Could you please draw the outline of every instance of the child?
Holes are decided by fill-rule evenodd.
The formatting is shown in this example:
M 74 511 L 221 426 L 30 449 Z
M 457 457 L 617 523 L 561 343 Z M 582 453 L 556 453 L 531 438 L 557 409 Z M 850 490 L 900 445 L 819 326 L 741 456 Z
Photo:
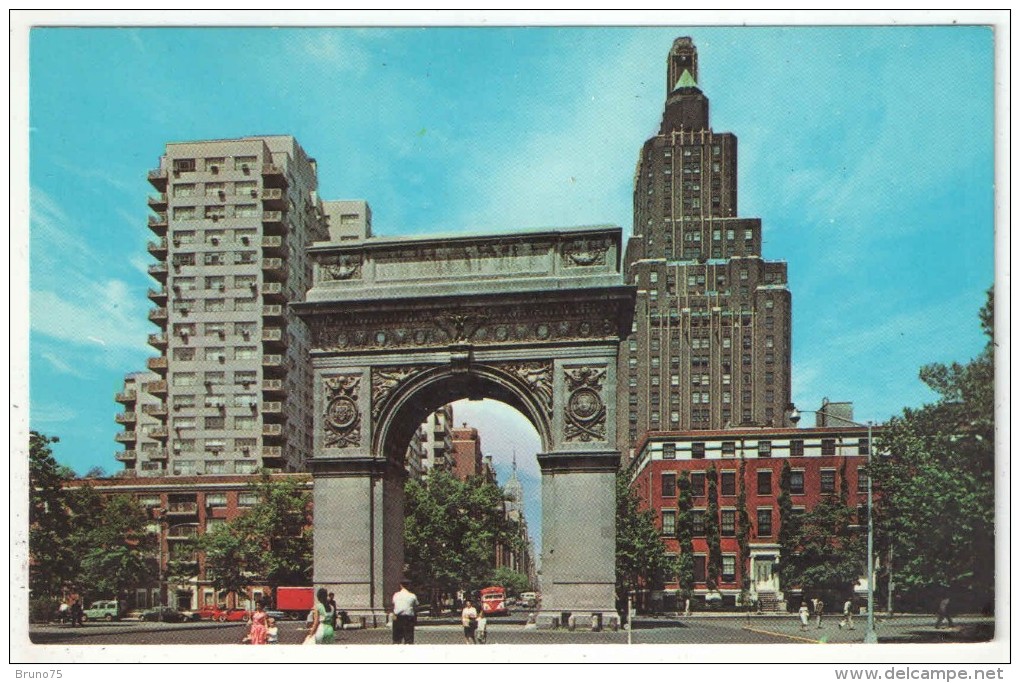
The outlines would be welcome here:
M 267 637 L 267 644 L 278 644 L 278 627 L 276 626 L 276 622 L 274 618 L 270 617 L 268 620 Z
M 479 610 L 478 615 L 476 633 L 475 635 L 477 643 L 482 644 L 486 643 L 487 637 L 487 619 L 484 610 Z
M 809 617 L 810 613 L 806 602 L 802 602 L 798 612 L 801 624 L 800 628 L 801 632 L 807 629 Z

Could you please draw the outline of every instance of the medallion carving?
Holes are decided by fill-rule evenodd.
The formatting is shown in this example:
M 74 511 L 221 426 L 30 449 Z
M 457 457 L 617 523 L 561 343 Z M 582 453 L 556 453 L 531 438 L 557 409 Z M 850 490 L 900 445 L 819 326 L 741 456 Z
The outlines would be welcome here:
M 565 408 L 565 423 L 564 437 L 566 441 L 604 441 L 606 433 L 606 405 L 602 397 L 606 372 L 605 368 L 584 366 L 565 370 L 565 378 L 569 394 Z
M 360 375 L 343 375 L 323 378 L 323 386 L 325 391 L 324 430 L 324 447 L 341 448 L 358 445 L 361 438 L 361 416 L 358 404 L 358 397 L 361 380 Z
M 318 263 L 319 277 L 319 281 L 338 281 L 361 278 L 361 267 L 362 265 L 360 256 L 348 256 L 347 255 L 324 258 Z
M 606 254 L 609 249 L 609 243 L 602 239 L 579 239 L 565 245 L 563 252 L 565 264 L 569 266 L 583 266 L 606 265 Z

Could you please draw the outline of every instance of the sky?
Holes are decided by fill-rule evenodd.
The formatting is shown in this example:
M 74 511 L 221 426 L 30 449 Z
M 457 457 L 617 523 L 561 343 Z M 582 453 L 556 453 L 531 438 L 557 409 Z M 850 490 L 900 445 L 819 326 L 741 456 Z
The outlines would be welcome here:
M 28 37 L 28 113 L 27 216 L 15 212 L 12 259 L 28 293 L 27 416 L 16 392 L 13 413 L 22 426 L 60 437 L 55 457 L 80 473 L 98 465 L 111 474 L 118 471 L 114 396 L 126 375 L 158 352 L 146 345 L 150 288 L 146 196 L 154 192 L 145 179 L 170 141 L 290 133 L 318 163 L 321 197 L 370 201 L 375 235 L 392 236 L 614 223 L 630 235 L 633 173 L 642 142 L 657 131 L 665 98 L 665 61 L 674 37 L 691 35 L 699 51 L 700 85 L 711 102 L 711 128 L 739 137 L 738 215 L 763 219 L 765 259 L 787 261 L 793 305 L 793 398 L 800 410 L 817 408 L 823 399 L 855 402 L 855 419 L 881 421 L 935 398 L 917 377 L 922 364 L 972 359 L 985 344 L 976 316 L 994 279 L 994 53 L 991 27 L 959 26 L 837 27 L 688 27 L 90 28 L 35 28 Z M 537 436 L 519 414 L 489 402 L 456 408 L 456 420 L 473 422 L 504 481 L 515 449 L 533 533 L 539 529 Z

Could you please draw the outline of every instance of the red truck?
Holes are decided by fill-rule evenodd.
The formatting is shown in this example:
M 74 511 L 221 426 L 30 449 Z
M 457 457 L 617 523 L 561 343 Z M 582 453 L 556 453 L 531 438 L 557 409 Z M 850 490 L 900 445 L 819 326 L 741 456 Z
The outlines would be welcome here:
M 313 607 L 315 598 L 313 587 L 278 587 L 276 594 L 276 610 L 283 613 L 287 619 L 304 620 Z

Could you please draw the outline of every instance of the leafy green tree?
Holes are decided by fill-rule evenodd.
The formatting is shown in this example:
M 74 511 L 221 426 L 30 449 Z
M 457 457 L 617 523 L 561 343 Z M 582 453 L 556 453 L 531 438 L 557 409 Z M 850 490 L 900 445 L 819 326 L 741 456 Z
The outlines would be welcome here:
M 693 538 L 694 521 L 693 500 L 689 475 L 686 471 L 680 473 L 678 481 L 678 511 L 677 529 L 679 553 L 678 552 L 676 570 L 681 599 L 685 600 L 692 597 L 694 593 L 694 561 Z
M 777 534 L 777 540 L 780 547 L 781 561 L 779 567 L 779 575 L 781 583 L 784 587 L 792 587 L 798 584 L 794 563 L 787 564 L 788 559 L 792 560 L 798 551 L 797 542 L 800 532 L 800 516 L 794 513 L 791 495 L 791 468 L 788 461 L 784 460 L 781 471 L 778 501 L 779 517 L 779 526 Z
M 78 584 L 83 591 L 97 598 L 110 597 L 125 598 L 131 589 L 150 584 L 154 578 L 152 558 L 155 554 L 155 539 L 148 529 L 149 521 L 145 509 L 130 495 L 117 495 L 107 498 L 97 496 L 86 486 L 74 498 L 73 508 L 76 528 L 72 536 L 74 546 L 78 549 L 80 557 L 80 573 Z M 96 516 L 97 501 L 99 509 Z
M 814 508 L 804 514 L 798 522 L 796 533 L 792 540 L 795 550 L 782 561 L 784 584 L 790 587 L 799 587 L 807 591 L 829 591 L 844 595 L 848 594 L 860 576 L 866 573 L 866 549 L 863 529 L 855 524 L 856 512 L 845 504 L 838 496 L 828 496 L 820 501 Z
M 628 593 L 643 587 L 652 587 L 667 572 L 673 569 L 669 560 L 653 510 L 642 508 L 642 503 L 631 487 L 626 472 L 617 472 L 616 487 L 616 590 L 618 605 L 626 604 Z
M 71 522 L 62 485 L 65 471 L 54 459 L 50 445 L 60 440 L 56 437 L 50 437 L 31 430 L 29 444 L 29 589 L 34 598 L 45 598 L 59 596 L 63 587 L 73 581 L 76 573 L 75 559 L 78 549 L 71 546 L 68 541 L 71 528 Z
M 738 528 L 737 532 L 738 552 L 737 560 L 739 568 L 741 592 L 741 604 L 747 604 L 749 595 L 750 583 L 750 519 L 747 506 L 746 483 L 745 479 L 746 471 L 746 461 L 742 453 L 738 474 L 739 477 L 737 508 L 736 512 Z
M 717 589 L 722 567 L 722 563 L 717 476 L 717 471 L 713 465 L 706 472 L 708 484 L 708 501 L 705 525 L 705 529 L 708 552 L 706 564 L 706 586 L 709 591 L 713 591 Z
M 207 573 L 212 573 L 214 585 L 221 591 L 238 592 L 256 582 L 267 584 L 274 591 L 279 586 L 308 584 L 311 580 L 312 550 L 310 494 L 297 482 L 287 479 L 274 479 L 266 472 L 251 488 L 258 494 L 259 502 L 247 511 L 216 530 L 196 539 L 195 547 L 205 552 Z
M 994 519 L 995 425 L 993 292 L 989 290 L 986 303 L 978 315 L 988 341 L 982 352 L 968 363 L 934 364 L 921 368 L 920 377 L 938 396 L 936 401 L 916 409 L 905 409 L 902 415 L 889 421 L 879 436 L 873 466 L 873 484 L 876 495 L 875 521 L 877 541 L 887 550 L 891 546 L 895 551 L 894 581 L 901 598 L 911 607 L 930 609 L 942 595 L 952 595 L 956 609 L 991 609 L 994 602 Z
M 522 593 L 532 589 L 527 575 L 504 566 L 496 568 L 490 575 L 487 584 L 495 586 L 503 586 L 506 590 L 508 595 L 518 596 Z

